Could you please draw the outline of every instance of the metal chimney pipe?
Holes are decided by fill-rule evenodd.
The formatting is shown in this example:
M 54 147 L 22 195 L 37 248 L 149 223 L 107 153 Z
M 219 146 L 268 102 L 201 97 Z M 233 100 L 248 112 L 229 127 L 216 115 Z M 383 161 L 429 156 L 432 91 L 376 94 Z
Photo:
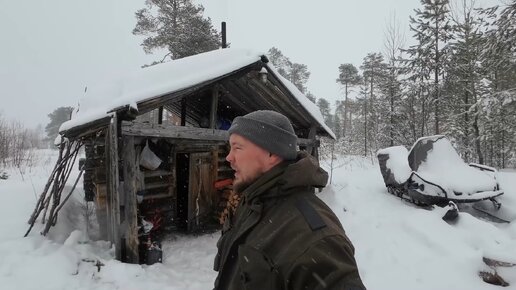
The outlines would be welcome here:
M 226 35 L 226 22 L 223 21 L 221 24 L 221 28 L 222 44 L 222 48 L 227 48 Z

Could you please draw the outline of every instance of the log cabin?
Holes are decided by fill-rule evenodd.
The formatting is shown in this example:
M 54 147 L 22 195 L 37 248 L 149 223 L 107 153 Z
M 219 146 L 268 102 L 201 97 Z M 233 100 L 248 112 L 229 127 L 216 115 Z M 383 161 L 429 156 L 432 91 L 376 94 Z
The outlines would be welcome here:
M 233 173 L 225 159 L 228 152 L 227 130 L 235 117 L 260 109 L 277 110 L 290 119 L 297 134 L 299 149 L 318 157 L 319 136 L 335 137 L 333 132 L 325 125 L 319 109 L 289 81 L 282 77 L 263 54 L 247 50 L 227 48 L 204 53 L 141 69 L 120 79 L 108 81 L 106 85 L 88 88 L 75 115 L 61 126 L 60 133 L 65 139 L 79 142 L 84 146 L 85 158 L 79 163 L 84 172 L 83 183 L 86 200 L 94 202 L 102 238 L 114 243 L 116 259 L 131 263 L 152 263 L 149 254 L 154 244 L 170 232 L 199 233 L 218 229 L 220 216 L 231 197 L 231 180 Z

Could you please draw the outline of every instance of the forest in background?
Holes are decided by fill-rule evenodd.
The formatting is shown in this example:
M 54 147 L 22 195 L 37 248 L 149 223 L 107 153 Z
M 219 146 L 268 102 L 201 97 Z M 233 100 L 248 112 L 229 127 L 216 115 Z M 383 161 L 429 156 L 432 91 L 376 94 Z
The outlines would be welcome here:
M 404 145 L 409 148 L 421 136 L 444 134 L 450 138 L 466 162 L 475 162 L 501 168 L 516 167 L 516 1 L 512 0 L 510 4 L 486 8 L 476 8 L 474 0 L 455 1 L 453 6 L 448 0 L 421 0 L 421 6 L 410 18 L 411 40 L 406 42 L 394 18 L 386 28 L 383 52 L 368 52 L 359 68 L 348 62 L 339 66 L 339 75 L 336 80 L 343 87 L 343 97 L 333 105 L 321 97 L 316 101 L 327 123 L 338 136 L 335 146 L 338 153 L 374 156 L 378 149 L 396 145 Z M 406 47 L 407 42 L 414 43 Z
M 336 64 L 336 82 L 342 86 L 342 96 L 333 104 L 311 93 L 307 85 L 310 75 L 309 68 L 304 64 L 293 62 L 274 46 L 268 52 L 269 59 L 283 76 L 291 82 L 320 108 L 326 122 L 336 134 L 337 141 L 323 140 L 323 149 L 331 147 L 334 153 L 374 157 L 378 149 L 396 145 L 404 145 L 409 148 L 419 137 L 438 134 L 447 135 L 466 162 L 475 162 L 501 168 L 516 168 L 516 0 L 509 0 L 498 6 L 478 8 L 474 0 L 420 0 L 420 6 L 410 18 L 410 37 L 406 38 L 394 16 L 385 27 L 384 47 L 365 55 L 361 64 L 357 66 L 351 63 Z M 143 67 L 160 63 L 219 48 L 221 35 L 213 26 L 210 19 L 203 16 L 204 8 L 187 0 L 148 0 L 145 7 L 135 12 L 137 23 L 132 31 L 134 35 L 145 37 L 141 45 L 146 53 L 165 53 L 160 59 Z M 43 127 L 28 131 L 21 123 L 0 118 L 0 166 L 19 165 L 24 159 L 25 149 L 44 147 L 54 139 L 60 124 L 69 118 L 70 107 L 61 107 L 49 114 L 50 122 L 44 129 L 48 136 L 42 136 Z

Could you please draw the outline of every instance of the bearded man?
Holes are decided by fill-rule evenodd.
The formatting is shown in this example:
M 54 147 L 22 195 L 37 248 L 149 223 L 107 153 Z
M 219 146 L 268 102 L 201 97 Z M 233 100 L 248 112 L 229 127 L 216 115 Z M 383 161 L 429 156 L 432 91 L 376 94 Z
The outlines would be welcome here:
M 315 188 L 322 188 L 327 184 L 328 175 L 319 165 L 316 159 L 304 152 L 297 152 L 297 137 L 288 118 L 278 112 L 262 110 L 253 112 L 241 117 L 236 117 L 229 130 L 229 142 L 231 149 L 226 159 L 234 171 L 233 190 L 241 195 L 240 202 L 234 215 L 227 218 L 222 231 L 222 235 L 217 244 L 218 252 L 215 259 L 214 268 L 219 273 L 215 282 L 215 290 L 229 290 L 254 289 L 258 290 L 291 289 L 365 289 L 360 277 L 354 255 L 354 247 L 346 235 L 339 220 L 328 206 L 315 195 Z

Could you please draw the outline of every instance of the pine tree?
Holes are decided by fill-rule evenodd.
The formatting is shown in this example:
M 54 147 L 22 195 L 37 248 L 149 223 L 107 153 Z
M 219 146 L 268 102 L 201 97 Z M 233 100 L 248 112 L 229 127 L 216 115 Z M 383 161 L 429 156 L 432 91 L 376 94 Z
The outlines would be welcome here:
M 307 89 L 306 84 L 309 78 L 310 74 L 308 68 L 305 64 L 295 63 L 291 62 L 289 58 L 283 55 L 283 54 L 278 48 L 272 47 L 267 54 L 271 62 L 282 76 L 294 84 L 302 93 L 307 94 Z
M 56 109 L 51 113 L 47 115 L 49 116 L 50 122 L 46 125 L 45 130 L 46 132 L 48 137 L 48 141 L 53 142 L 59 133 L 59 129 L 62 123 L 66 121 L 70 120 L 71 116 L 72 113 L 74 108 L 72 107 L 60 107 Z
M 203 13 L 204 9 L 202 5 L 195 5 L 189 0 L 146 0 L 146 8 L 140 9 L 135 13 L 137 22 L 132 34 L 146 36 L 141 45 L 146 53 L 151 53 L 156 50 L 165 48 L 168 52 L 161 61 L 157 61 L 152 64 L 164 62 L 167 57 L 173 59 L 177 59 L 213 50 L 218 49 L 220 45 L 220 38 L 219 34 L 213 27 L 210 18 L 204 18 Z
M 311 102 L 315 104 L 317 99 L 316 100 L 316 96 L 312 93 L 309 90 L 306 94 L 306 96 Z
M 339 76 L 336 80 L 336 82 L 341 84 L 344 88 L 345 99 L 343 104 L 342 123 L 343 136 L 347 136 L 347 128 L 350 126 L 349 123 L 351 119 L 348 115 L 349 109 L 349 89 L 356 86 L 360 84 L 361 80 L 361 76 L 358 74 L 358 70 L 354 65 L 349 63 L 339 65 Z
M 365 125 L 367 130 L 370 134 L 365 135 L 370 139 L 369 143 L 374 150 L 378 150 L 380 146 L 387 145 L 386 138 L 383 121 L 385 114 L 382 110 L 385 109 L 385 105 L 381 96 L 381 85 L 385 79 L 387 66 L 384 61 L 383 56 L 379 53 L 369 53 L 364 59 L 362 64 L 360 67 L 363 72 L 364 83 L 368 88 L 369 95 L 367 96 L 365 116 L 368 120 L 366 120 Z
M 332 121 L 333 117 L 331 113 L 330 103 L 325 99 L 323 98 L 319 98 L 317 101 L 317 105 L 319 108 L 326 124 L 329 125 L 331 125 L 333 120 Z

